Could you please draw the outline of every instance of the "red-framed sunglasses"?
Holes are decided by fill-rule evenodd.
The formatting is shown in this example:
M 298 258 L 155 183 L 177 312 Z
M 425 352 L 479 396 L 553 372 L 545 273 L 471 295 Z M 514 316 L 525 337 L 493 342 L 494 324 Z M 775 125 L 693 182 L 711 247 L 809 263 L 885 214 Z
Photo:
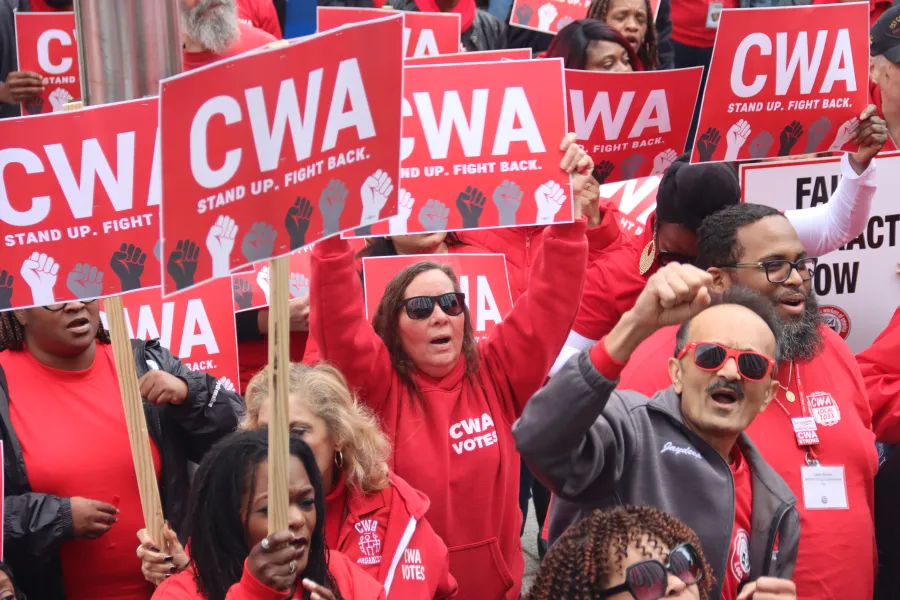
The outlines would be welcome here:
M 729 358 L 734 358 L 742 377 L 751 381 L 760 381 L 773 372 L 776 362 L 771 358 L 757 352 L 735 350 L 716 343 L 699 341 L 687 344 L 679 353 L 677 357 L 680 360 L 693 350 L 693 361 L 698 368 L 705 371 L 714 372 L 720 369 Z

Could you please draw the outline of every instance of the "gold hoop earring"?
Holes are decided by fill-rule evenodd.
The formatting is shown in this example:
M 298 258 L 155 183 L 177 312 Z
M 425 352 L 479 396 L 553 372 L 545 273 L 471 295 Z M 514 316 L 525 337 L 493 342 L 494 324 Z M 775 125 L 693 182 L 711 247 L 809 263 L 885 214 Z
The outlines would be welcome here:
M 344 463 L 344 459 L 341 450 L 338 450 L 335 455 L 335 460 L 334 458 L 335 465 L 337 469 L 341 469 L 343 467 Z

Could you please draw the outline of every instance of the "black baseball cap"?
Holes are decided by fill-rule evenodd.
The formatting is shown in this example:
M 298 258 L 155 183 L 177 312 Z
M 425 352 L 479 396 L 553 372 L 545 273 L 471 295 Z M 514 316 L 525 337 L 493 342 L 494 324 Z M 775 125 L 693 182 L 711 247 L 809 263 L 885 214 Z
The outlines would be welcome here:
M 893 63 L 900 63 L 900 5 L 895 5 L 882 14 L 870 30 L 870 56 L 882 55 Z

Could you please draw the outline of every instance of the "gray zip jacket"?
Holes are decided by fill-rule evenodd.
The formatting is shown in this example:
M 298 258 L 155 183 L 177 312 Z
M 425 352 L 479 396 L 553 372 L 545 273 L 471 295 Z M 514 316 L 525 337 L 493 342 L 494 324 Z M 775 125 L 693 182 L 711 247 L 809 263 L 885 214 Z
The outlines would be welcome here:
M 597 508 L 604 509 L 626 504 L 651 506 L 674 515 L 697 533 L 716 579 L 711 598 L 720 599 L 725 574 L 730 565 L 730 549 L 735 513 L 734 482 L 729 464 L 709 445 L 684 425 L 680 398 L 671 387 L 649 399 L 637 393 L 615 391 L 616 382 L 607 380 L 594 368 L 587 350 L 571 358 L 546 386 L 531 398 L 512 430 L 518 449 L 536 477 L 554 492 L 550 526 L 550 544 L 570 526 Z M 800 523 L 795 497 L 787 485 L 765 461 L 744 433 L 737 441 L 750 469 L 752 480 L 752 508 L 750 542 L 750 580 L 764 576 L 791 578 L 798 552 Z

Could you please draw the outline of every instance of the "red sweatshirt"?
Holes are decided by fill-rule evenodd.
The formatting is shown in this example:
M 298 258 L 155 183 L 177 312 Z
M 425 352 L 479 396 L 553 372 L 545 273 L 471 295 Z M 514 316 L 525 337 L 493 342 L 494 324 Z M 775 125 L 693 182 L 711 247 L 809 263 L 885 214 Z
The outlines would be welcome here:
M 591 263 L 587 271 L 580 309 L 573 327 L 574 332 L 589 339 L 598 340 L 611 331 L 624 313 L 632 308 L 650 276 L 658 270 L 658 264 L 655 260 L 649 271 L 645 275 L 640 275 L 640 258 L 644 249 L 653 238 L 653 224 L 654 214 L 648 222 L 642 234 L 627 241 L 621 249 L 616 252 L 607 254 L 603 259 Z M 617 285 L 613 293 L 609 286 L 612 281 Z
M 530 397 L 541 387 L 553 362 L 562 347 L 577 310 L 587 259 L 586 225 L 583 220 L 574 224 L 552 226 L 544 236 L 543 250 L 532 265 L 530 290 L 520 297 L 505 320 L 494 327 L 488 339 L 478 344 L 479 370 L 473 377 L 467 377 L 462 355 L 453 371 L 439 381 L 416 371 L 411 373 L 425 402 L 412 398 L 394 369 L 387 348 L 366 320 L 363 300 L 352 252 L 343 240 L 336 237 L 318 243 L 312 256 L 311 332 L 323 357 L 337 366 L 360 396 L 378 415 L 393 445 L 392 470 L 433 501 L 428 520 L 450 549 L 450 571 L 459 582 L 459 598 L 485 600 L 518 599 L 524 567 L 519 536 L 521 513 L 518 508 L 519 460 L 510 428 Z
M 863 381 L 855 360 L 846 343 L 828 327 L 820 326 L 826 348 L 810 362 L 793 366 L 793 376 L 789 385 L 790 364 L 784 362 L 779 365 L 778 380 L 800 398 L 798 371 L 804 392 L 823 408 L 814 414 L 820 443 L 814 448 L 822 466 L 844 466 L 849 510 L 806 510 L 801 479 L 801 467 L 805 465 L 805 451 L 797 446 L 791 423 L 782 406 L 794 417 L 800 417 L 800 402 L 788 403 L 780 388 L 775 400 L 753 421 L 747 432 L 766 460 L 784 479 L 799 500 L 797 506 L 801 519 L 801 537 L 796 567 L 792 579 L 796 583 L 798 600 L 842 600 L 872 598 L 876 563 L 873 513 L 874 501 L 873 481 L 877 468 L 875 437 L 871 429 L 872 418 Z M 617 387 L 624 390 L 634 390 L 649 396 L 671 385 L 666 362 L 674 355 L 676 326 L 660 330 L 643 343 L 631 357 Z
M 869 348 L 857 355 L 857 360 L 866 386 L 873 415 L 876 437 L 880 441 L 892 444 L 900 443 L 900 388 L 900 308 L 898 308 L 887 327 Z
M 706 27 L 709 7 L 713 0 L 672 0 L 671 5 L 672 39 L 678 43 L 697 48 L 712 48 L 715 40 L 717 29 Z M 726 8 L 738 8 L 740 4 L 739 0 L 718 0 Z
M 398 476 L 391 474 L 390 484 L 382 490 L 365 496 L 358 488 L 345 486 L 343 480 L 327 498 L 326 536 L 329 548 L 337 549 L 382 584 L 391 599 L 411 600 L 446 599 L 456 597 L 457 583 L 449 572 L 449 557 L 447 547 L 424 517 L 431 503 L 424 494 L 415 490 Z
M 337 584 L 342 596 L 347 600 L 386 600 L 384 588 L 370 576 L 339 552 L 329 551 L 329 571 Z M 205 600 L 205 596 L 198 592 L 192 569 L 188 569 L 164 581 L 156 590 L 152 597 L 153 600 Z M 226 600 L 284 600 L 284 596 L 279 592 L 265 585 L 255 578 L 247 568 L 245 561 L 242 579 L 228 590 Z M 302 590 L 298 589 L 292 598 L 296 600 L 303 599 Z
M 275 7 L 272 0 L 237 0 L 237 9 L 239 21 L 251 26 L 267 32 L 277 39 L 282 39 L 283 36 Z
M 514 301 L 528 289 L 528 280 L 533 261 L 538 254 L 543 241 L 543 233 L 547 226 L 520 227 L 485 230 L 461 231 L 457 233 L 460 240 L 468 246 L 467 252 L 478 252 L 503 254 L 506 258 L 512 296 Z M 600 224 L 587 230 L 587 236 L 589 252 L 589 264 L 605 252 L 623 243 L 625 239 L 618 226 L 618 211 L 613 209 L 606 212 Z

